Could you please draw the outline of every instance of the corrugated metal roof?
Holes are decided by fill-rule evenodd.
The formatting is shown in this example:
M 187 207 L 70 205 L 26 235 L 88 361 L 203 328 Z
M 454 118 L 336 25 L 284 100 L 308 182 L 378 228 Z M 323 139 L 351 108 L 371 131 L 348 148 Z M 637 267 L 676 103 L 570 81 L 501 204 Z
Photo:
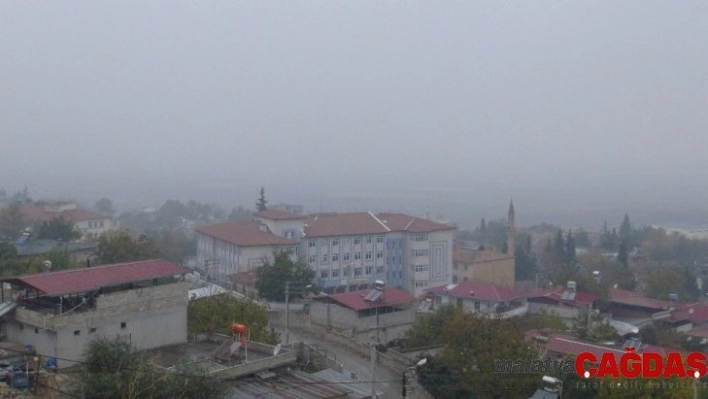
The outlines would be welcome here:
M 366 309 L 412 303 L 416 301 L 416 298 L 401 290 L 394 287 L 385 287 L 381 296 L 377 301 L 372 302 L 364 300 L 365 296 L 372 290 L 363 290 L 337 294 L 326 297 L 346 307 L 357 311 Z
M 16 277 L 0 279 L 0 280 L 37 290 L 47 295 L 63 295 L 97 290 L 102 287 L 116 286 L 122 284 L 176 275 L 184 275 L 190 271 L 163 259 L 150 260 L 99 266 L 88 268 L 74 269 Z
M 234 387 L 231 393 L 231 398 L 236 398 L 289 399 L 325 399 L 346 397 L 350 391 L 340 385 L 323 380 L 302 372 L 294 371 L 280 373 L 272 379 L 262 380 L 257 377 L 251 377 L 239 379 L 235 382 Z

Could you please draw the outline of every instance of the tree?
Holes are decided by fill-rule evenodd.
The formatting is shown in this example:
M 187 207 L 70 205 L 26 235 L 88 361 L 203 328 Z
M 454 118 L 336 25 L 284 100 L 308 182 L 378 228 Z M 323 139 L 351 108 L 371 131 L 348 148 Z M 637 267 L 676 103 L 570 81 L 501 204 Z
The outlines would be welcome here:
M 138 352 L 128 341 L 119 337 L 113 341 L 101 336 L 88 342 L 84 354 L 80 377 L 71 383 L 71 396 L 104 399 L 122 398 L 129 399 L 149 398 L 153 399 L 186 398 L 221 399 L 228 392 L 229 386 L 225 380 L 210 377 L 206 371 L 195 363 L 178 362 L 173 373 L 156 366 L 153 360 L 145 353 Z
M 617 259 L 620 263 L 626 267 L 628 266 L 628 257 L 627 238 L 623 237 L 620 242 L 619 248 L 618 251 Z
M 158 254 L 154 241 L 143 235 L 137 238 L 128 231 L 119 231 L 115 232 L 102 234 L 99 238 L 96 254 L 101 264 L 109 264 L 134 261 L 152 259 L 156 258 Z
M 20 205 L 17 203 L 13 203 L 5 209 L 0 210 L 0 237 L 5 237 L 11 240 L 15 240 L 23 232 L 27 226 L 23 215 L 20 211 Z
M 97 212 L 108 215 L 112 215 L 115 213 L 115 209 L 114 209 L 112 200 L 110 200 L 110 199 L 105 197 L 98 200 L 95 205 L 95 208 Z
M 249 300 L 238 300 L 228 294 L 221 294 L 208 297 L 190 300 L 188 307 L 188 329 L 190 334 L 195 334 L 207 332 L 213 332 L 231 335 L 231 322 L 235 322 L 248 326 L 251 336 L 251 340 L 274 345 L 278 343 L 278 334 L 268 327 L 268 311 L 258 304 Z
M 566 237 L 565 244 L 565 261 L 570 264 L 574 264 L 576 261 L 576 247 L 575 240 L 572 234 L 572 230 L 569 230 Z
M 264 187 L 261 187 L 260 192 L 259 198 L 257 199 L 256 204 L 257 211 L 259 212 L 263 211 L 267 209 L 267 202 L 268 202 L 265 196 L 265 192 Z
M 620 238 L 625 238 L 626 240 L 630 236 L 632 229 L 630 221 L 628 214 L 625 213 L 623 221 L 621 225 L 620 224 L 619 234 Z
M 233 208 L 228 218 L 229 221 L 234 222 L 248 221 L 253 219 L 253 216 L 251 212 L 241 206 L 237 206 L 239 207 Z
M 168 260 L 172 262 L 180 264 L 184 263 L 187 257 L 196 255 L 196 239 L 190 239 L 183 230 L 160 229 L 152 238 L 160 258 Z
M 482 218 L 481 221 L 480 225 L 480 229 L 479 229 L 482 234 L 485 234 L 486 232 L 486 223 L 485 218 Z
M 305 293 L 305 287 L 311 284 L 316 273 L 300 260 L 296 262 L 293 261 L 289 252 L 281 251 L 272 253 L 274 259 L 272 263 L 266 259 L 263 265 L 257 269 L 257 274 L 258 280 L 256 285 L 259 295 L 273 301 L 285 301 L 285 296 L 286 282 L 290 283 L 291 290 L 290 295 L 291 298 L 301 298 Z
M 575 232 L 575 241 L 578 247 L 587 248 L 591 248 L 592 244 L 590 240 L 588 232 L 582 229 L 579 230 Z
M 37 231 L 38 238 L 56 240 L 68 242 L 81 238 L 81 234 L 75 227 L 73 223 L 62 216 L 60 216 L 51 220 L 41 223 Z
M 0 240 L 0 273 L 4 276 L 10 276 L 22 274 L 23 270 L 24 271 L 18 260 L 17 256 L 17 252 L 15 246 L 8 242 Z
M 441 306 L 435 313 L 427 313 L 419 317 L 415 318 L 412 328 L 406 331 L 403 346 L 408 349 L 434 345 L 438 345 L 442 343 L 442 330 L 445 323 L 451 320 L 454 316 L 461 312 L 455 305 L 450 304 Z

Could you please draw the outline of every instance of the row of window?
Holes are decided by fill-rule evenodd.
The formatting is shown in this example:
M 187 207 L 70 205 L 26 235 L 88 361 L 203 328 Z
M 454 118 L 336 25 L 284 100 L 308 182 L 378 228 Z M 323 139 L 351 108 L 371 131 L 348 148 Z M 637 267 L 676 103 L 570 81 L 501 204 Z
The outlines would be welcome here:
M 364 256 L 366 260 L 373 260 L 373 252 L 365 252 Z M 329 254 L 323 254 L 321 259 L 321 263 L 325 263 L 329 262 Z M 331 254 L 331 262 L 339 262 L 339 254 Z M 352 258 L 350 253 L 346 253 L 342 255 L 343 261 L 348 261 Z M 354 252 L 354 260 L 361 260 L 362 254 L 359 252 Z M 383 259 L 383 251 L 376 251 L 376 259 Z M 309 263 L 316 263 L 316 255 L 309 255 Z
M 326 246 L 329 244 L 334 247 L 340 244 L 340 238 L 334 238 L 330 240 L 328 239 L 321 239 L 321 245 Z M 374 237 L 370 235 L 365 238 L 367 244 L 371 244 L 375 241 L 377 243 L 383 243 L 384 237 L 379 235 Z M 362 237 L 354 237 L 354 245 L 360 245 L 362 242 Z M 311 248 L 316 246 L 316 240 L 309 240 L 307 245 Z M 341 239 L 343 245 L 348 245 L 351 239 L 347 237 Z
M 89 330 L 89 334 L 92 334 L 97 332 L 97 328 L 92 326 Z M 120 327 L 122 329 L 126 329 L 127 327 L 127 322 L 121 322 Z M 74 330 L 73 335 L 77 336 L 81 335 L 81 330 Z M 19 330 L 22 331 L 24 330 L 24 326 L 23 324 L 19 324 Z M 34 328 L 34 332 L 38 334 L 40 332 L 40 328 Z
M 372 275 L 374 271 L 374 266 L 368 266 L 364 268 L 359 267 L 357 268 L 353 268 L 353 277 L 360 277 L 363 275 Z M 320 278 L 326 279 L 330 277 L 334 279 L 340 277 L 340 269 L 335 269 L 331 270 L 320 270 Z M 343 277 L 350 277 L 350 268 L 344 268 L 341 272 Z M 383 266 L 379 266 L 375 268 L 376 274 L 383 274 Z
M 429 270 L 429 266 L 427 265 L 414 265 L 410 267 L 415 272 L 428 272 Z
M 411 256 L 414 257 L 424 257 L 428 256 L 428 251 L 427 249 L 423 249 L 421 250 L 412 250 L 411 252 Z
M 91 228 L 103 228 L 104 226 L 104 221 L 100 220 L 102 221 L 89 221 L 88 223 L 88 227 Z
M 414 284 L 416 288 L 427 287 L 429 283 L 429 281 L 427 280 L 416 280 L 415 279 Z
M 427 241 L 428 238 L 427 235 L 423 234 L 419 234 L 412 237 L 412 241 L 421 242 Z

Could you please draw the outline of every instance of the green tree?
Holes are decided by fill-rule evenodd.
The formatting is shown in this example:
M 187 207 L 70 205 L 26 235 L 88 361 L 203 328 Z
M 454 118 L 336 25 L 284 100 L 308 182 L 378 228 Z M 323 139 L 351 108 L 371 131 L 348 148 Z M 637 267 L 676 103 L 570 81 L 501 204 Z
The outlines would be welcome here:
M 251 212 L 241 206 L 232 209 L 231 213 L 229 215 L 228 220 L 234 222 L 248 221 L 253 219 L 253 216 Z
M 576 246 L 584 248 L 588 248 L 592 247 L 592 244 L 590 240 L 588 232 L 582 229 L 576 230 L 575 237 Z
M 517 242 L 522 245 L 517 245 L 515 249 L 515 279 L 518 281 L 530 280 L 534 279 L 538 271 L 538 260 L 535 254 L 531 250 L 531 234 L 523 234 L 521 233 L 517 235 Z
M 624 218 L 620 226 L 619 233 L 620 238 L 624 238 L 627 239 L 629 238 L 632 231 L 632 228 L 628 214 L 625 213 Z
M 414 321 L 412 328 L 406 331 L 403 346 L 409 349 L 434 345 L 438 345 L 442 343 L 442 330 L 444 325 L 460 312 L 455 305 L 450 304 L 441 306 L 435 313 L 428 313 L 418 317 Z
M 264 187 L 261 187 L 259 197 L 256 202 L 256 206 L 258 213 L 267 209 L 267 199 L 266 199 Z
M 190 334 L 209 332 L 214 332 L 231 335 L 231 324 L 234 322 L 245 325 L 249 328 L 251 335 L 251 340 L 270 344 L 278 343 L 278 334 L 268 327 L 268 311 L 258 304 L 249 300 L 239 300 L 228 294 L 222 294 L 208 297 L 190 300 L 188 307 L 188 330 Z
M 486 234 L 486 222 L 485 218 L 482 218 L 481 221 L 479 230 L 481 234 Z
M 115 213 L 115 209 L 114 209 L 112 200 L 110 200 L 110 199 L 105 197 L 98 200 L 95 205 L 95 208 L 97 212 L 108 215 L 112 215 Z
M 23 274 L 24 268 L 19 261 L 17 256 L 17 252 L 15 246 L 9 242 L 0 240 L 0 273 L 4 276 L 11 276 L 16 275 Z
M 626 238 L 622 238 L 620 242 L 618 252 L 617 259 L 623 266 L 627 267 L 628 265 L 628 252 L 627 243 L 628 239 Z
M 184 263 L 186 258 L 192 256 L 196 256 L 196 239 L 190 239 L 183 230 L 175 229 L 175 230 L 163 228 L 153 237 L 154 243 L 159 257 L 170 261 L 176 263 L 180 264 Z
M 576 247 L 575 240 L 570 229 L 568 232 L 565 241 L 565 261 L 570 264 L 574 264 L 576 261 Z
M 66 242 L 76 240 L 80 238 L 81 234 L 75 227 L 73 223 L 62 216 L 60 216 L 48 221 L 46 221 L 40 224 L 37 231 L 38 238 L 64 241 Z
M 84 352 L 84 362 L 82 363 L 80 377 L 71 381 L 71 396 L 101 399 L 140 399 L 185 398 L 222 399 L 230 387 L 226 381 L 208 376 L 206 371 L 195 364 L 182 361 L 177 364 L 175 372 L 169 372 L 156 366 L 153 359 L 145 353 L 138 352 L 128 341 L 119 337 L 114 340 L 100 337 L 88 342 Z
M 73 266 L 71 255 L 65 247 L 56 247 L 41 255 L 24 259 L 21 263 L 23 264 L 24 273 L 31 273 L 29 274 L 44 272 L 45 270 L 44 265 L 44 261 L 47 260 L 51 263 L 51 271 L 64 270 L 72 268 Z
M 13 203 L 5 209 L 0 210 L 0 237 L 5 237 L 10 240 L 15 240 L 25 229 L 27 227 L 25 219 L 20 210 L 20 204 L 16 203 Z
M 285 301 L 286 282 L 290 282 L 291 292 L 290 298 L 301 298 L 305 293 L 304 288 L 311 284 L 316 273 L 300 260 L 296 262 L 292 260 L 289 252 L 282 251 L 273 253 L 274 259 L 272 263 L 266 259 L 263 265 L 257 269 L 257 275 L 258 279 L 256 286 L 260 296 L 275 301 Z
M 143 235 L 136 237 L 128 231 L 118 231 L 102 234 L 99 238 L 96 254 L 101 264 L 109 264 L 134 261 L 152 259 L 158 257 L 158 250 L 153 240 L 150 239 Z

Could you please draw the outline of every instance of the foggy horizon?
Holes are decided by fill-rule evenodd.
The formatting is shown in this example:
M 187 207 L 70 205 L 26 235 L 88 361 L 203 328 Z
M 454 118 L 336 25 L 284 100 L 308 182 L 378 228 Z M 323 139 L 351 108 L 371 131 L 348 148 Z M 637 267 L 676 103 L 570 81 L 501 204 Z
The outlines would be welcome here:
M 27 185 L 33 198 L 75 198 L 92 205 L 97 198 L 110 197 L 120 209 L 141 204 L 157 206 L 169 198 L 252 208 L 262 185 L 271 203 L 302 203 L 308 211 L 385 210 L 442 215 L 462 225 L 503 218 L 513 197 L 520 226 L 548 222 L 564 226 L 618 225 L 625 212 L 639 223 L 708 226 L 706 150 L 708 63 L 706 3 L 626 2 L 557 3 L 544 1 L 503 3 L 345 2 L 133 2 L 117 3 L 69 2 L 33 3 L 9 1 L 0 4 L 0 53 L 0 105 L 0 185 L 11 194 Z

